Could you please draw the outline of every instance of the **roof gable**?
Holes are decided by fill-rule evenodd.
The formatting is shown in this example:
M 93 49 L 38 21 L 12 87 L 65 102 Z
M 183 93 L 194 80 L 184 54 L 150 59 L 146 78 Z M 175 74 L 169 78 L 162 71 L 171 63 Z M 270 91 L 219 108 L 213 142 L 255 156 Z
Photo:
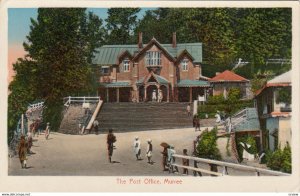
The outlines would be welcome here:
M 225 70 L 225 71 L 221 73 L 210 79 L 208 80 L 211 82 L 247 82 L 250 80 L 248 80 L 243 77 L 232 72 L 228 70 Z
M 175 58 L 160 44 L 154 37 L 139 53 L 134 56 L 133 60 L 137 60 L 140 56 L 150 49 L 153 45 L 156 45 L 159 49 L 163 51 L 163 52 L 169 60 L 174 61 L 175 61 Z

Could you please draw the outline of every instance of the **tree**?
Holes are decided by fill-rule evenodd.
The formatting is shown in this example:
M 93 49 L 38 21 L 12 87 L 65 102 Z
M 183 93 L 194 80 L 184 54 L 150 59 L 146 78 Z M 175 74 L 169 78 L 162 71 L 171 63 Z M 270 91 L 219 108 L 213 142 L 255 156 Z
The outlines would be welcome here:
M 270 69 L 274 70 L 274 66 L 267 66 L 266 61 L 271 58 L 282 58 L 291 59 L 291 8 L 254 8 L 252 9 L 237 9 L 235 20 L 236 26 L 235 35 L 238 39 L 236 40 L 237 54 L 238 57 L 250 62 L 251 68 L 247 77 L 250 78 L 259 70 L 264 71 Z
M 26 107 L 31 100 L 41 99 L 45 100 L 44 120 L 51 123 L 52 130 L 58 129 L 61 120 L 62 98 L 71 94 L 83 91 L 91 87 L 91 70 L 90 66 L 95 48 L 101 46 L 103 38 L 103 33 L 102 22 L 98 17 L 91 13 L 86 14 L 86 9 L 78 8 L 39 8 L 38 13 L 37 20 L 31 19 L 30 33 L 27 37 L 27 41 L 23 44 L 25 51 L 28 52 L 25 60 L 21 60 L 14 65 L 16 76 L 10 87 L 11 93 L 10 105 L 9 108 L 15 108 L 15 105 L 21 105 L 21 109 Z M 22 94 L 27 94 L 23 101 L 16 99 Z
M 109 8 L 107 14 L 108 12 L 108 17 L 105 21 L 107 22 L 106 27 L 108 33 L 106 36 L 106 43 L 109 44 L 125 44 L 132 43 L 132 39 L 133 31 L 135 28 L 137 24 L 137 14 L 140 10 L 140 8 Z

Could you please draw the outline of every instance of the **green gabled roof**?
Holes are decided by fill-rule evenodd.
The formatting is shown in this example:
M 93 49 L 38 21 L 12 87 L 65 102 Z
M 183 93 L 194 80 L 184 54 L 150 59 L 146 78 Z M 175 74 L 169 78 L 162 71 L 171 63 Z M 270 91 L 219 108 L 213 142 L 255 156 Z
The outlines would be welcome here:
M 102 65 L 111 65 L 116 64 L 118 58 L 123 52 L 127 51 L 133 56 L 139 51 L 137 46 L 136 44 L 134 45 L 105 45 L 97 49 L 95 53 L 94 52 L 94 57 L 92 61 L 93 64 Z M 184 43 L 180 44 L 177 44 L 177 47 L 175 48 L 172 47 L 172 44 L 160 44 L 169 54 L 175 58 L 183 51 L 186 50 L 189 52 L 194 59 L 194 62 L 202 62 L 202 43 Z
M 106 88 L 114 88 L 127 87 L 131 87 L 130 83 L 128 82 L 114 82 L 110 83 L 100 83 L 99 86 L 102 86 Z
M 200 80 L 180 80 L 177 84 L 176 86 L 179 87 L 208 87 L 210 86 L 209 82 Z
M 168 80 L 161 76 L 154 74 L 154 75 L 160 84 L 169 84 Z
M 149 75 L 154 75 L 153 76 L 157 81 L 159 84 L 169 84 L 169 81 L 163 77 L 153 73 Z M 139 84 L 143 84 L 145 79 L 145 77 L 144 77 L 143 77 L 139 79 L 136 83 L 139 85 Z M 148 75 L 149 76 L 145 76 L 149 78 L 146 80 L 149 80 L 150 76 Z

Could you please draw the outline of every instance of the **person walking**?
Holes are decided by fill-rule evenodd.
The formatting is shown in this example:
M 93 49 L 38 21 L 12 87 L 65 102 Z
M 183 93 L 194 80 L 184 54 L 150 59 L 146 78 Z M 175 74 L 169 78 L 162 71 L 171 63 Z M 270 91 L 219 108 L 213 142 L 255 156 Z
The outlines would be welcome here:
M 98 135 L 98 128 L 99 124 L 98 120 L 94 120 L 93 124 L 94 130 L 96 135 Z
M 198 116 L 199 115 L 194 115 L 193 122 L 193 126 L 195 127 L 195 131 L 198 131 L 196 130 L 200 131 L 200 120 Z
M 33 153 L 31 151 L 31 148 L 33 144 L 32 132 L 30 131 L 28 131 L 27 136 L 27 153 L 29 154 Z
M 161 152 L 163 157 L 162 158 L 162 163 L 163 171 L 166 171 L 167 161 L 168 155 L 167 151 L 168 147 L 166 147 L 168 146 L 164 147 L 163 152 Z
M 18 152 L 19 158 L 21 165 L 22 169 L 27 167 L 26 164 L 27 164 L 26 160 L 28 159 L 26 158 L 27 152 L 27 144 L 25 138 L 26 137 L 22 135 L 18 146 Z
M 188 116 L 191 116 L 191 109 L 190 102 L 187 106 L 187 108 L 186 108 Z
M 136 136 L 133 144 L 134 152 L 137 160 L 140 160 L 141 148 L 141 143 L 138 137 Z
M 182 157 L 182 162 L 183 166 L 189 166 L 189 159 L 183 158 Z M 183 173 L 184 175 L 188 175 L 188 169 L 184 168 L 183 169 Z M 188 156 L 187 153 L 187 149 L 183 149 L 183 154 L 184 156 Z
M 46 140 L 48 140 L 50 133 L 50 124 L 48 121 L 47 124 L 45 131 L 45 136 Z
M 174 172 L 174 168 L 177 173 L 178 173 L 178 168 L 177 166 L 173 167 L 173 165 L 175 162 L 175 157 L 173 157 L 173 154 L 176 154 L 176 152 L 173 145 L 170 145 L 169 149 L 168 147 L 168 161 L 170 165 L 170 171 L 168 172 Z
M 153 89 L 152 96 L 152 100 L 154 103 L 157 99 L 156 91 L 154 90 Z
M 107 136 L 107 142 L 108 156 L 110 164 L 112 162 L 111 160 L 112 154 L 113 156 L 113 151 L 114 145 L 113 145 L 117 140 L 116 141 L 116 137 L 113 133 L 113 130 L 111 129 L 109 129 L 109 132 Z
M 151 161 L 153 148 L 152 144 L 152 140 L 150 139 L 147 140 L 148 146 L 147 147 L 146 156 L 148 160 L 148 163 L 151 164 L 153 163 L 152 159 Z

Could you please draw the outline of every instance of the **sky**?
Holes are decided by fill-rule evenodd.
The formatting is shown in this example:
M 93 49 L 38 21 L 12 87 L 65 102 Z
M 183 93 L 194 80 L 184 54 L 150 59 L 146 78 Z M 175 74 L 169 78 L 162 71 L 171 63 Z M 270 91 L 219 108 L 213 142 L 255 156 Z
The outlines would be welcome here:
M 8 58 L 9 76 L 8 80 L 10 82 L 14 74 L 12 68 L 12 64 L 15 63 L 18 58 L 24 57 L 25 53 L 23 46 L 23 42 L 26 41 L 26 36 L 29 34 L 30 30 L 31 18 L 36 19 L 37 17 L 37 8 L 9 8 L 8 11 Z M 100 17 L 104 21 L 107 17 L 107 8 L 89 8 L 87 9 Z M 142 8 L 138 14 L 138 18 L 142 18 L 147 10 L 154 9 L 156 8 Z

